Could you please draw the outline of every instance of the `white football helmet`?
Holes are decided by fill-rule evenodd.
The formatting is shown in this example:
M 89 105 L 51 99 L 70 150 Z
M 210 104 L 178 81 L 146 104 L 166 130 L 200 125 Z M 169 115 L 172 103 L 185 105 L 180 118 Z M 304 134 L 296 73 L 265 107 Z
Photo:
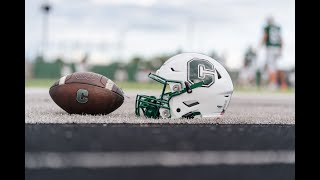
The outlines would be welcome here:
M 136 96 L 135 112 L 139 117 L 141 112 L 148 118 L 169 118 L 173 119 L 178 118 L 190 118 L 213 117 L 219 117 L 224 114 L 230 102 L 233 91 L 233 83 L 227 71 L 222 65 L 212 58 L 203 54 L 193 53 L 183 53 L 172 57 L 165 62 L 155 74 L 149 73 L 150 78 L 163 84 L 164 86 L 161 95 L 157 98 L 153 96 L 139 95 Z M 165 92 L 168 84 L 170 88 L 169 92 Z

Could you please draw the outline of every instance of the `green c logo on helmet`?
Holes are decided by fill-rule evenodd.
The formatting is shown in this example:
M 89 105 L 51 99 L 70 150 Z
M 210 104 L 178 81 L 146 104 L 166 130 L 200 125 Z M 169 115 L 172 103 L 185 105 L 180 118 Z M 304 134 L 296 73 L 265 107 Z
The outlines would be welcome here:
M 88 100 L 88 91 L 84 89 L 80 89 L 77 91 L 77 95 L 76 98 L 77 102 L 82 103 L 82 104 L 87 102 Z
M 201 86 L 204 87 L 210 87 L 215 81 L 215 77 L 214 66 L 210 61 L 203 59 L 194 58 L 187 62 L 187 78 L 188 82 L 192 84 L 199 81 L 203 81 L 205 83 Z

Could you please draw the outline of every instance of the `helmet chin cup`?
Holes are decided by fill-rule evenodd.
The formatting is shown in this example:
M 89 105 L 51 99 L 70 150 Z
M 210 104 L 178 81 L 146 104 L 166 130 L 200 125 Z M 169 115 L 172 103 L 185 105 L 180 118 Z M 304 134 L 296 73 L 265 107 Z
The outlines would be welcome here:
M 138 116 L 140 116 L 141 110 L 145 117 L 150 118 L 159 118 L 159 109 L 157 99 L 155 96 L 149 96 L 141 95 L 137 95 L 136 100 L 136 109 L 135 114 Z
M 146 107 L 145 117 L 146 116 L 148 118 L 156 118 L 154 119 L 159 118 L 159 112 L 157 107 L 155 106 L 150 106 Z

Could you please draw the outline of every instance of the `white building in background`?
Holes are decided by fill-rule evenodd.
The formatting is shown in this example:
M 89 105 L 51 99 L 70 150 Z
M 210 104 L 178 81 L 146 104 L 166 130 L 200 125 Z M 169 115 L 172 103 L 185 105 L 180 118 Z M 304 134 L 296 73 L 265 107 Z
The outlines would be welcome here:
M 119 67 L 116 71 L 114 77 L 116 81 L 124 81 L 128 80 L 128 74 L 126 70 L 127 69 L 122 68 L 124 67 Z
M 150 82 L 150 77 L 149 79 L 148 75 L 150 72 L 150 70 L 146 69 L 141 69 L 143 68 L 137 70 L 139 71 L 136 73 L 136 79 L 138 82 L 145 83 Z

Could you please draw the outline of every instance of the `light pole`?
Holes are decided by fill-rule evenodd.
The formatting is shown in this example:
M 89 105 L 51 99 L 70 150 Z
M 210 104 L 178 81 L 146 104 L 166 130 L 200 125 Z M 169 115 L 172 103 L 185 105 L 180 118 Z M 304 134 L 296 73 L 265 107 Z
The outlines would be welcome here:
M 43 13 L 43 21 L 42 26 L 43 24 L 42 31 L 42 42 L 41 55 L 44 60 L 45 58 L 46 48 L 48 44 L 49 37 L 48 18 L 51 9 L 52 9 L 51 5 L 47 2 L 46 2 L 41 5 L 41 10 Z

